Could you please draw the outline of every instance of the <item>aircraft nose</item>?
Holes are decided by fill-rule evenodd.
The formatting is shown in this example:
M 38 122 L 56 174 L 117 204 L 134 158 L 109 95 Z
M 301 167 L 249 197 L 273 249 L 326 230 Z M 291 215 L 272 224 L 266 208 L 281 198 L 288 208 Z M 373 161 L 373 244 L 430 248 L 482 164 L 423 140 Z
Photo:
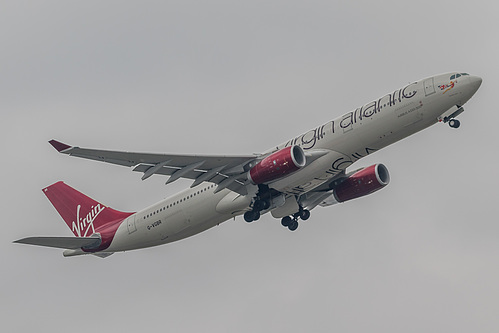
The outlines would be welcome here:
M 473 94 L 474 93 L 478 90 L 482 83 L 482 78 L 477 76 L 469 76 L 469 83 L 473 90 Z
M 458 104 L 462 105 L 466 103 L 477 91 L 481 85 L 482 81 L 481 77 L 469 75 L 465 77 L 467 78 L 463 81 L 461 98 L 460 102 Z

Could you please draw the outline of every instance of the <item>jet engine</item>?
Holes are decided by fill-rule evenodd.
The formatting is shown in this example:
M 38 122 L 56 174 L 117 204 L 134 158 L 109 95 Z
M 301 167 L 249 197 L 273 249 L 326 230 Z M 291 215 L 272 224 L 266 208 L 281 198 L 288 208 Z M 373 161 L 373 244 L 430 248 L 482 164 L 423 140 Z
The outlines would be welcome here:
M 339 202 L 343 202 L 364 196 L 375 192 L 389 184 L 390 179 L 388 169 L 382 164 L 376 164 L 355 172 L 351 175 L 334 189 L 334 197 Z
M 248 179 L 255 185 L 269 182 L 281 178 L 294 172 L 305 166 L 306 162 L 305 154 L 302 148 L 296 145 L 294 146 L 287 147 L 273 153 L 266 157 L 252 168 L 248 172 Z

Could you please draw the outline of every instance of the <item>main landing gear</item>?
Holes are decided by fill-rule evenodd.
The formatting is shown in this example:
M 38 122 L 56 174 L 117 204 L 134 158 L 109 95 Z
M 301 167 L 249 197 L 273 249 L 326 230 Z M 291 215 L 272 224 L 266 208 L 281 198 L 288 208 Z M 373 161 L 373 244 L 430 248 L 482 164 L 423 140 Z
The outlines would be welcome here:
M 268 211 L 271 207 L 272 202 L 273 198 L 278 198 L 278 193 L 272 194 L 270 189 L 265 185 L 259 185 L 259 191 L 255 197 L 250 211 L 246 211 L 243 216 L 245 221 L 249 223 L 259 220 L 262 212 Z M 290 216 L 286 216 L 281 219 L 281 224 L 285 227 L 292 231 L 296 230 L 298 227 L 298 219 L 306 220 L 310 218 L 310 211 L 305 209 L 299 204 L 299 211 L 294 214 Z
M 299 211 L 291 216 L 286 216 L 281 219 L 281 224 L 286 227 L 291 231 L 295 231 L 298 227 L 299 223 L 298 222 L 299 219 L 304 220 L 308 220 L 311 214 L 309 210 L 303 209 L 301 206 Z M 261 215 L 259 211 L 266 210 L 270 207 L 270 203 L 266 202 L 262 200 L 257 200 L 253 205 L 253 209 L 244 213 L 244 220 L 249 223 L 258 220 Z
M 255 201 L 253 205 L 253 209 L 251 211 L 247 211 L 244 215 L 244 220 L 249 223 L 258 220 L 260 217 L 260 212 L 269 208 L 270 208 L 270 201 L 266 200 L 259 199 Z
M 305 221 L 306 220 L 310 217 L 310 211 L 305 209 L 300 208 L 300 211 L 296 213 L 291 216 L 286 216 L 281 219 L 281 224 L 285 227 L 287 227 L 290 231 L 294 231 L 298 228 L 299 222 L 298 224 L 298 219 L 300 218 Z
M 265 211 L 269 209 L 271 205 L 272 194 L 271 191 L 267 185 L 259 185 L 259 189 L 252 206 L 252 210 L 244 213 L 244 220 L 249 223 L 255 221 L 259 219 L 262 211 Z

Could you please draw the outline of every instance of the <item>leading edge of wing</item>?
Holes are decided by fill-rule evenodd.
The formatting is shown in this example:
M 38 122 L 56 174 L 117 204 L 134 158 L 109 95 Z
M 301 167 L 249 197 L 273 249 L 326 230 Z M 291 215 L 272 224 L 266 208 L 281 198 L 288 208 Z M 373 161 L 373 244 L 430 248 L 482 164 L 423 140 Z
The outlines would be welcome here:
M 157 164 L 169 159 L 171 160 L 171 164 L 179 164 L 178 167 L 185 166 L 205 159 L 204 168 L 210 168 L 212 163 L 217 162 L 216 166 L 224 164 L 228 167 L 232 167 L 241 163 L 257 158 L 257 155 L 207 155 L 185 154 L 168 154 L 150 153 L 119 151 L 82 148 L 75 146 L 71 146 L 56 140 L 50 140 L 49 142 L 58 152 L 78 157 L 99 160 L 105 162 L 129 166 L 134 166 L 141 163 L 148 163 Z

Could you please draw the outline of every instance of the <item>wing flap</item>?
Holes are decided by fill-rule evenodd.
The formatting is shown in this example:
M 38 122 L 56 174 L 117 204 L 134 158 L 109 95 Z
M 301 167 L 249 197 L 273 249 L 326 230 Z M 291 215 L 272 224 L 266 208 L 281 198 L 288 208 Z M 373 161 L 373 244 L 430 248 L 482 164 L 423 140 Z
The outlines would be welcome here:
M 98 237 L 29 237 L 14 241 L 14 243 L 19 243 L 33 245 L 50 247 L 66 249 L 74 249 L 87 248 L 85 249 L 97 248 L 101 243 L 101 239 Z

